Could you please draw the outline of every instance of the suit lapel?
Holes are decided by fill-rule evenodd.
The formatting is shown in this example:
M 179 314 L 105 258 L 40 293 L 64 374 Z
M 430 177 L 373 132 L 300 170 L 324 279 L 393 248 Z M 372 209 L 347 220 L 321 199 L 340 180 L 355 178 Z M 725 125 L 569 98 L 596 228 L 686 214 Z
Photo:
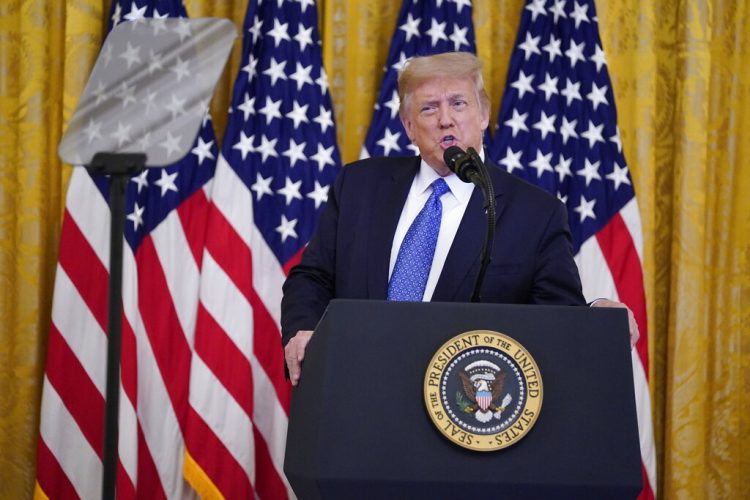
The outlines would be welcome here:
M 395 168 L 383 167 L 392 171 L 391 175 L 382 177 L 379 182 L 375 199 L 380 203 L 373 208 L 369 239 L 370 245 L 368 249 L 369 256 L 368 263 L 368 298 L 383 300 L 387 297 L 388 274 L 392 242 L 398 222 L 410 188 L 421 161 L 419 157 L 401 159 Z
M 442 271 L 431 300 L 437 302 L 453 301 L 461 283 L 467 276 L 474 266 L 478 272 L 479 258 L 486 235 L 486 217 L 484 207 L 484 198 L 480 189 L 476 188 L 473 192 L 448 254 Z M 493 183 L 496 207 L 495 225 L 496 225 L 505 207 L 502 194 L 501 177 L 496 166 L 488 164 L 488 170 Z M 474 285 L 473 280 L 471 284 L 472 290 Z

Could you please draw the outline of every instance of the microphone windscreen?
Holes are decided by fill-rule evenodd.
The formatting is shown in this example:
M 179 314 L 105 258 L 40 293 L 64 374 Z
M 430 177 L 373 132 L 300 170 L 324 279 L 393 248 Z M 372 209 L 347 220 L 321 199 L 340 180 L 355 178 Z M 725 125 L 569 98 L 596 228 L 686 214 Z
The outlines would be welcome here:
M 466 156 L 466 154 L 460 147 L 456 146 L 451 146 L 445 150 L 443 157 L 446 164 L 450 170 L 456 173 L 456 169 L 457 163 L 460 159 Z

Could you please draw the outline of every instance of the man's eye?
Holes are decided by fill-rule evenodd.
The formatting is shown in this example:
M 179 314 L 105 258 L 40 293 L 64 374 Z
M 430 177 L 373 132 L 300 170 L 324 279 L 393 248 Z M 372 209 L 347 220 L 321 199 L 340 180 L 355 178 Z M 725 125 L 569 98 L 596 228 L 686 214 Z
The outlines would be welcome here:
M 454 101 L 453 106 L 456 108 L 462 108 L 466 106 L 467 104 L 467 102 L 463 100 L 456 100 L 458 101 Z

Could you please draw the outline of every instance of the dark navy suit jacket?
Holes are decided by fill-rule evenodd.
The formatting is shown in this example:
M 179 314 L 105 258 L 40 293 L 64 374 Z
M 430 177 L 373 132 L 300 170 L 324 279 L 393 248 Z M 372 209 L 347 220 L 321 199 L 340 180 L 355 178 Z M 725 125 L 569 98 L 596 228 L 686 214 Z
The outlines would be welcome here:
M 281 324 L 284 344 L 299 330 L 313 330 L 332 298 L 386 299 L 392 241 L 407 196 L 421 161 L 419 157 L 364 159 L 343 168 L 335 183 L 317 228 L 299 264 L 292 269 L 284 285 Z M 578 270 L 574 261 L 565 208 L 559 200 L 540 189 L 492 165 L 488 165 L 495 193 L 497 211 L 494 247 L 481 292 L 482 302 L 528 304 L 585 305 Z M 486 218 L 481 190 L 475 188 L 457 232 L 432 297 L 433 302 L 469 302 L 479 268 L 479 259 L 486 232 Z

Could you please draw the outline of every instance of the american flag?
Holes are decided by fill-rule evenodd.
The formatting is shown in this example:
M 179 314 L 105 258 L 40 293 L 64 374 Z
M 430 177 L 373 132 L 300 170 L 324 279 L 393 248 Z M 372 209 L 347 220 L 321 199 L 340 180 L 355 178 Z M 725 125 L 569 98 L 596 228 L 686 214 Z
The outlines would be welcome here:
M 282 284 L 290 268 L 297 263 L 327 199 L 328 191 L 340 168 L 340 162 L 327 79 L 323 68 L 315 1 L 285 2 L 250 0 L 245 18 L 242 66 L 234 85 L 230 118 L 214 178 L 212 203 L 208 219 L 206 251 L 204 255 L 194 357 L 191 372 L 190 410 L 187 433 L 186 477 L 202 496 L 234 498 L 281 498 L 294 496 L 282 472 L 291 387 L 285 379 L 279 320 Z
M 587 300 L 604 297 L 625 302 L 634 313 L 641 335 L 632 356 L 644 481 L 641 498 L 653 498 L 656 481 L 654 444 L 648 382 L 648 342 L 645 294 L 643 286 L 641 221 L 631 178 L 623 153 L 611 82 L 599 33 L 593 0 L 528 0 L 522 13 L 516 48 L 511 58 L 505 95 L 500 109 L 495 136 L 489 152 L 489 157 L 507 170 L 557 195 L 567 205 L 577 262 Z
M 147 170 L 130 181 L 126 195 L 126 222 L 124 240 L 122 353 L 117 484 L 117 498 L 190 498 L 193 492 L 183 478 L 184 435 L 187 421 L 189 376 L 198 303 L 202 254 L 209 203 L 209 193 L 218 154 L 212 124 L 207 116 L 190 153 L 182 160 L 168 167 Z M 95 498 L 101 495 L 107 336 L 107 300 L 110 214 L 108 204 L 108 182 L 103 176 L 91 176 L 82 168 L 75 168 L 68 189 L 55 284 L 46 371 L 44 379 L 37 464 L 37 496 L 53 498 Z M 111 26 L 148 17 L 187 16 L 181 0 L 141 1 L 114 1 L 111 12 Z M 146 51 L 120 47 L 109 54 L 112 64 L 127 65 L 135 52 L 146 58 Z M 152 105 L 167 106 L 167 89 L 157 88 Z M 149 104 L 133 98 L 122 106 L 145 107 Z M 118 134 L 103 127 L 101 134 Z
M 372 121 L 360 157 L 400 155 L 419 154 L 418 148 L 409 142 L 398 115 L 399 103 L 397 87 L 398 73 L 407 60 L 415 56 L 422 56 L 450 51 L 463 51 L 476 52 L 475 39 L 472 17 L 471 0 L 404 0 L 399 15 L 396 28 L 392 40 L 381 86 Z

